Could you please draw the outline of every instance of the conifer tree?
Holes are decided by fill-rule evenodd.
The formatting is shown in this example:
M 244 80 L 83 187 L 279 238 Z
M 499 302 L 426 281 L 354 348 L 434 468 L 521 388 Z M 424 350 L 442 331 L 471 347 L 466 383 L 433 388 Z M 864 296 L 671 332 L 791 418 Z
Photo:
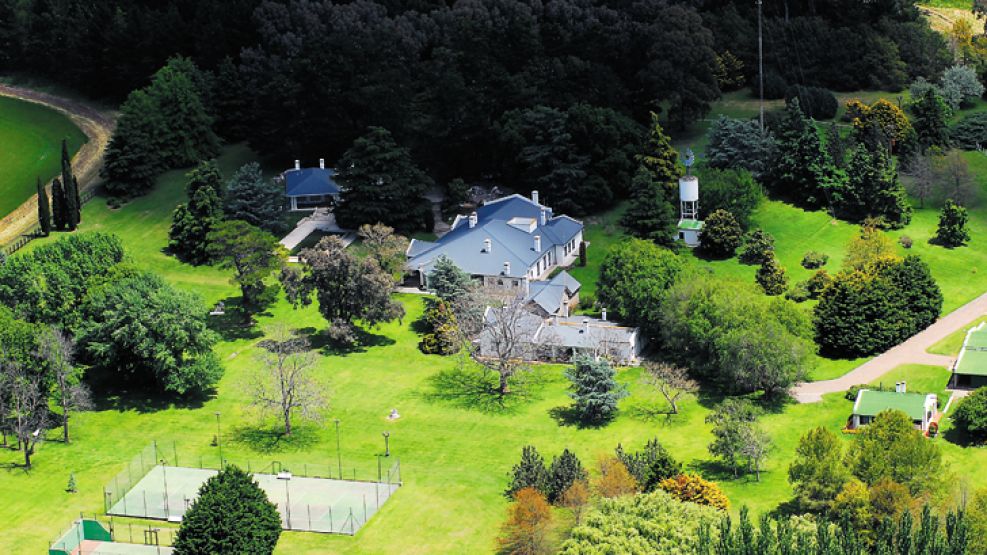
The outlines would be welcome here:
M 716 257 L 731 257 L 740 245 L 742 238 L 742 228 L 733 215 L 726 210 L 718 209 L 712 213 L 706 218 L 700 240 L 702 249 L 706 254 Z
M 529 487 L 533 488 L 544 494 L 549 490 L 549 475 L 543 458 L 531 444 L 522 448 L 522 455 L 519 463 L 514 466 L 511 472 L 511 481 L 508 488 L 504 493 L 506 497 L 513 498 L 516 493 L 522 489 Z
M 175 541 L 175 553 L 237 553 L 268 554 L 272 553 L 281 533 L 281 520 L 276 507 L 250 475 L 236 466 L 230 465 L 206 481 L 199 490 L 199 495 L 185 513 Z
M 578 457 L 568 449 L 564 449 L 560 456 L 554 458 L 548 469 L 548 500 L 554 504 L 559 503 L 567 490 L 577 481 L 585 481 L 589 478 L 587 473 Z
M 569 395 L 575 402 L 573 408 L 580 422 L 587 424 L 601 424 L 610 421 L 616 414 L 618 401 L 627 395 L 626 391 L 615 379 L 616 373 L 607 359 L 603 358 L 594 359 L 584 355 L 580 355 L 575 359 L 573 367 L 566 371 L 566 376 L 571 382 L 571 391 Z
M 398 145 L 389 131 L 381 127 L 371 127 L 366 134 L 356 140 L 339 161 L 336 180 L 342 188 L 339 205 L 336 210 L 338 224 L 345 228 L 355 229 L 364 224 L 382 223 L 402 233 L 410 232 L 421 228 L 422 210 L 429 208 L 423 205 L 423 195 L 432 181 L 415 163 L 407 149 Z
M 63 186 L 59 178 L 54 178 L 52 185 L 52 205 L 53 225 L 54 229 L 60 231 L 65 230 L 68 224 L 68 209 L 66 201 L 66 194 Z
M 764 263 L 770 258 L 774 256 L 774 237 L 760 228 L 757 228 L 747 235 L 744 241 L 744 248 L 739 257 L 740 262 L 746 264 L 759 265 Z
M 206 263 L 209 259 L 207 236 L 214 226 L 222 220 L 222 191 L 223 187 L 222 176 L 214 160 L 202 163 L 188 174 L 187 192 L 189 199 L 188 205 L 180 204 L 173 213 L 173 221 L 169 234 L 169 250 L 184 261 L 197 265 Z
M 894 228 L 904 227 L 910 222 L 912 210 L 907 198 L 907 194 L 898 177 L 897 168 L 885 149 L 881 148 L 871 152 L 862 144 L 857 146 L 851 151 L 847 164 L 847 181 L 838 203 L 844 216 L 855 221 L 861 221 L 868 217 L 879 217 L 885 225 Z
M 69 230 L 75 230 L 80 220 L 80 196 L 78 190 L 78 182 L 72 173 L 71 164 L 71 160 L 68 152 L 67 141 L 63 138 L 61 146 L 61 170 L 62 182 L 65 192 L 66 214 L 66 225 Z
M 659 116 L 655 112 L 651 112 L 651 123 L 643 146 L 642 153 L 638 156 L 638 160 L 651 174 L 653 182 L 660 184 L 670 184 L 683 174 L 678 161 L 678 152 L 672 147 L 670 137 L 664 132 L 659 120 Z
M 827 129 L 825 147 L 831 162 L 836 168 L 842 168 L 845 162 L 846 148 L 846 142 L 843 138 L 834 120 Z
M 654 179 L 653 173 L 642 166 L 632 180 L 630 205 L 620 220 L 621 226 L 632 236 L 653 241 L 657 244 L 670 247 L 675 244 L 677 237 L 677 226 L 678 216 L 671 200 L 672 187 L 667 184 L 660 183 Z
M 48 236 L 51 232 L 52 227 L 51 214 L 49 199 L 46 189 L 39 176 L 37 180 L 38 210 L 38 215 L 41 232 L 44 236 Z
M 949 144 L 949 133 L 948 129 L 949 109 L 945 102 L 934 88 L 930 87 L 920 98 L 914 101 L 910 108 L 913 116 L 912 123 L 918 137 L 918 142 L 924 154 L 929 147 L 938 146 L 945 146 Z
M 775 161 L 769 173 L 768 186 L 777 194 L 803 204 L 814 207 L 828 205 L 828 190 L 839 189 L 841 176 L 833 167 L 828 155 L 822 146 L 814 124 L 800 109 L 798 98 L 793 98 L 787 105 L 784 119 L 777 132 L 778 149 Z
M 938 244 L 951 248 L 961 246 L 971 239 L 967 228 L 968 214 L 966 208 L 957 204 L 951 199 L 947 199 L 939 215 L 939 221 L 934 241 Z

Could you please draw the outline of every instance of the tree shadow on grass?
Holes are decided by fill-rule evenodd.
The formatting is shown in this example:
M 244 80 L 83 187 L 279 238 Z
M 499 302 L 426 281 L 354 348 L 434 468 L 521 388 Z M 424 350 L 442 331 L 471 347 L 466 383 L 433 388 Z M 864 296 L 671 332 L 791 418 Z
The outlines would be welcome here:
M 756 481 L 754 474 L 741 471 L 735 474 L 733 469 L 725 464 L 720 460 L 695 460 L 687 464 L 686 467 L 689 471 L 702 475 L 705 479 L 717 482 L 731 482 L 744 483 Z M 767 473 L 763 468 L 761 471 L 762 481 Z
M 532 373 L 517 376 L 510 381 L 510 392 L 502 396 L 498 391 L 499 379 L 494 373 L 475 368 L 456 368 L 439 372 L 428 379 L 431 390 L 420 395 L 425 401 L 448 404 L 461 408 L 491 414 L 513 414 L 521 407 L 537 398 L 543 382 L 539 376 Z
M 357 340 L 352 344 L 341 344 L 333 341 L 325 330 L 317 330 L 311 327 L 298 330 L 299 334 L 307 334 L 313 349 L 319 350 L 323 356 L 345 356 L 365 352 L 370 348 L 394 345 L 397 341 L 384 335 L 371 333 L 357 326 L 354 331 Z
M 190 392 L 180 396 L 176 394 L 157 391 L 149 385 L 121 382 L 119 376 L 96 367 L 91 367 L 86 374 L 85 381 L 92 392 L 93 411 L 115 410 L 121 412 L 133 410 L 142 413 L 149 413 L 172 408 L 195 409 L 201 408 L 205 402 L 215 396 L 215 389 L 211 388 L 204 392 Z
M 233 429 L 230 433 L 228 441 L 245 446 L 256 452 L 265 454 L 301 451 L 308 450 L 319 441 L 317 429 L 313 426 L 293 426 L 291 435 L 285 435 L 281 426 L 275 425 L 260 425 L 256 426 L 239 426 Z
M 621 411 L 633 418 L 644 422 L 662 425 L 667 425 L 675 423 L 679 414 L 673 413 L 666 403 L 662 401 L 630 400 Z
M 549 410 L 548 414 L 556 421 L 559 426 L 566 426 L 575 427 L 579 429 L 600 429 L 605 427 L 610 424 L 613 420 L 599 421 L 601 422 L 589 421 L 583 421 L 579 412 L 575 406 L 570 404 L 556 407 Z
M 250 340 L 262 337 L 263 333 L 256 325 L 254 319 L 248 318 L 241 308 L 241 297 L 228 297 L 222 301 L 225 306 L 225 313 L 221 315 L 209 315 L 206 323 L 210 329 L 220 335 L 224 341 L 230 342 L 245 339 Z M 265 311 L 253 316 L 270 316 L 269 312 Z

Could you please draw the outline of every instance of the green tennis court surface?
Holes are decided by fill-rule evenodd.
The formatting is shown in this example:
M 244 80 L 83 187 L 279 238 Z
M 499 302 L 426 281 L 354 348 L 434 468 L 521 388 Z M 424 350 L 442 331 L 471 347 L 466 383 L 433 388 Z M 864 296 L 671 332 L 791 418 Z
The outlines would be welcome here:
M 72 552 L 71 555 L 170 555 L 174 553 L 173 549 L 169 547 L 111 542 L 84 540 L 81 545 Z
M 388 471 L 388 480 L 381 482 L 368 482 L 294 476 L 288 473 L 275 474 L 253 473 L 253 478 L 277 506 L 284 529 L 330 533 L 355 534 L 399 487 L 399 480 L 392 480 Z M 106 511 L 109 515 L 166 520 L 178 522 L 194 501 L 201 486 L 209 478 L 217 474 L 217 470 L 171 466 L 156 465 L 126 493 L 107 491 L 107 499 L 117 499 Z

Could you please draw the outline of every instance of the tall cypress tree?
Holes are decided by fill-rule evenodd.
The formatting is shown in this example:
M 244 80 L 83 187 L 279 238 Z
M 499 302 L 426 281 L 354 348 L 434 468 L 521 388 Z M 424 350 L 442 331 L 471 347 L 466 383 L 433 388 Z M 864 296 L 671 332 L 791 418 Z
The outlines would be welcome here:
M 72 173 L 71 162 L 68 152 L 67 142 L 64 138 L 62 141 L 61 174 L 62 176 L 61 180 L 64 190 L 65 208 L 65 225 L 70 230 L 75 230 L 80 220 L 79 215 L 80 208 L 79 204 L 78 183 Z
M 49 199 L 44 185 L 38 176 L 37 181 L 38 207 L 38 215 L 40 228 L 43 235 L 48 236 L 51 231 L 52 225 Z
M 52 185 L 52 209 L 54 229 L 59 231 L 67 229 L 67 208 L 64 188 L 59 178 L 55 178 Z

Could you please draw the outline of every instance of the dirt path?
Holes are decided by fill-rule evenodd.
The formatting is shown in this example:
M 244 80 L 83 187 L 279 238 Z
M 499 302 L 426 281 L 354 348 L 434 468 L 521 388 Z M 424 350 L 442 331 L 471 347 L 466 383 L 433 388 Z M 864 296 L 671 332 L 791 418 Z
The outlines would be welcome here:
M 979 297 L 938 320 L 928 328 L 895 347 L 861 365 L 839 378 L 822 381 L 800 384 L 794 388 L 793 394 L 800 403 L 819 402 L 824 394 L 844 391 L 854 385 L 870 383 L 898 366 L 905 364 L 920 364 L 949 367 L 953 361 L 952 357 L 927 353 L 926 349 L 987 313 L 987 292 Z
M 38 91 L 0 83 L 0 95 L 42 104 L 65 114 L 80 128 L 89 139 L 72 158 L 73 170 L 79 181 L 81 189 L 80 193 L 94 187 L 98 182 L 103 156 L 115 126 L 115 114 L 98 110 L 81 102 Z M 9 243 L 36 225 L 37 221 L 37 195 L 34 195 L 0 221 L 0 246 Z

